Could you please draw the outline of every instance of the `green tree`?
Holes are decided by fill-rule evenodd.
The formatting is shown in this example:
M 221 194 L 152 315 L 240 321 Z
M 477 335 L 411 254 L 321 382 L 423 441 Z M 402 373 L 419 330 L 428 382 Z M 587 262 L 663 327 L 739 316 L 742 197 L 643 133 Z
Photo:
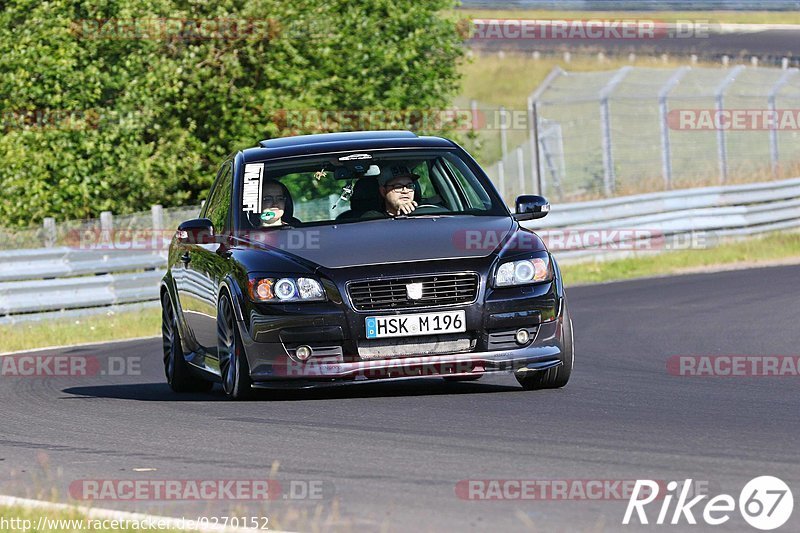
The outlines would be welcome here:
M 0 111 L 4 121 L 0 149 L 0 224 L 21 226 L 39 222 L 45 215 L 65 219 L 97 216 L 104 209 L 120 214 L 147 209 L 150 204 L 180 205 L 200 202 L 225 154 L 263 139 L 290 134 L 349 129 L 360 124 L 331 121 L 288 120 L 293 112 L 313 110 L 379 110 L 438 109 L 447 105 L 458 86 L 457 64 L 462 56 L 462 40 L 455 21 L 442 16 L 453 0 L 292 0 L 223 0 L 210 5 L 195 0 L 54 0 L 44 3 L 34 0 L 11 0 L 0 14 Z

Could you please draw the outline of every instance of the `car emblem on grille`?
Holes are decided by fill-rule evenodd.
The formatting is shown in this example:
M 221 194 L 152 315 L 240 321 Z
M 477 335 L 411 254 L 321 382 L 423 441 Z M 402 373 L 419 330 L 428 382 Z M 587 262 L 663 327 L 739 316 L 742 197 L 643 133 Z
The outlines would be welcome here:
M 411 283 L 406 285 L 407 297 L 412 300 L 417 300 L 422 297 L 423 289 L 423 283 Z

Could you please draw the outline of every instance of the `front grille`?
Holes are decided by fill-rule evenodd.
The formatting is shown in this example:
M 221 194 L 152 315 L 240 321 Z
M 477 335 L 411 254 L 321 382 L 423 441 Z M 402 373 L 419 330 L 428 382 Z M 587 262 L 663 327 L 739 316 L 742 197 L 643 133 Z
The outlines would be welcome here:
M 385 310 L 448 305 L 470 303 L 476 299 L 478 293 L 479 281 L 478 275 L 474 273 L 462 273 L 458 274 L 441 274 L 413 277 L 376 279 L 351 282 L 348 289 L 354 308 L 359 311 Z M 422 283 L 422 296 L 418 299 L 409 299 L 406 286 L 412 283 Z

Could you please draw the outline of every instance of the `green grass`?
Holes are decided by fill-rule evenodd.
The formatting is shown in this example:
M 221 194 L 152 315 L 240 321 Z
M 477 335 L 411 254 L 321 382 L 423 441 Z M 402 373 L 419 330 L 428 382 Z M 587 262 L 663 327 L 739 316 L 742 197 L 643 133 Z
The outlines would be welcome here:
M 577 285 L 673 274 L 709 271 L 734 266 L 765 266 L 785 261 L 796 260 L 800 263 L 800 233 L 792 232 L 781 232 L 739 241 L 726 242 L 710 249 L 686 250 L 608 261 L 602 261 L 561 265 L 564 282 L 567 287 Z
M 24 323 L 0 326 L 0 353 L 52 346 L 57 346 L 159 335 L 161 324 L 161 308 L 148 308 L 143 310 L 117 313 L 110 313 L 42 323 Z
M 491 18 L 495 19 L 506 18 L 541 19 L 570 19 L 655 20 L 663 22 L 690 21 L 707 21 L 711 23 L 773 24 L 800 24 L 800 12 L 795 10 L 781 11 L 607 11 L 572 11 L 528 10 L 522 9 L 514 10 L 472 9 L 463 8 L 456 11 L 457 16 L 463 18 Z

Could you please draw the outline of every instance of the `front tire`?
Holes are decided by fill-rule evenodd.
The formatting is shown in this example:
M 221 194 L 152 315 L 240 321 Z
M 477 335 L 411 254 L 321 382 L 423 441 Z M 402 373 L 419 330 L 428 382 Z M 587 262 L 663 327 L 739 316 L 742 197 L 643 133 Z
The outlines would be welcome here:
M 250 371 L 245 352 L 235 321 L 235 317 L 230 298 L 226 295 L 220 299 L 217 322 L 218 353 L 223 389 L 225 393 L 230 399 L 239 400 L 250 398 L 253 394 L 252 381 L 250 377 Z
M 557 367 L 543 371 L 531 373 L 528 375 L 515 375 L 518 382 L 525 390 L 551 389 L 564 387 L 568 383 L 573 365 L 574 361 L 574 341 L 571 316 L 567 306 L 566 296 L 564 299 L 564 307 L 562 315 L 563 324 L 562 329 L 562 351 L 561 358 L 562 364 Z
M 195 392 L 206 392 L 212 390 L 213 382 L 196 377 L 192 372 L 184 357 L 177 319 L 168 294 L 163 294 L 162 299 L 162 341 L 164 366 L 167 382 L 173 391 L 178 393 Z

